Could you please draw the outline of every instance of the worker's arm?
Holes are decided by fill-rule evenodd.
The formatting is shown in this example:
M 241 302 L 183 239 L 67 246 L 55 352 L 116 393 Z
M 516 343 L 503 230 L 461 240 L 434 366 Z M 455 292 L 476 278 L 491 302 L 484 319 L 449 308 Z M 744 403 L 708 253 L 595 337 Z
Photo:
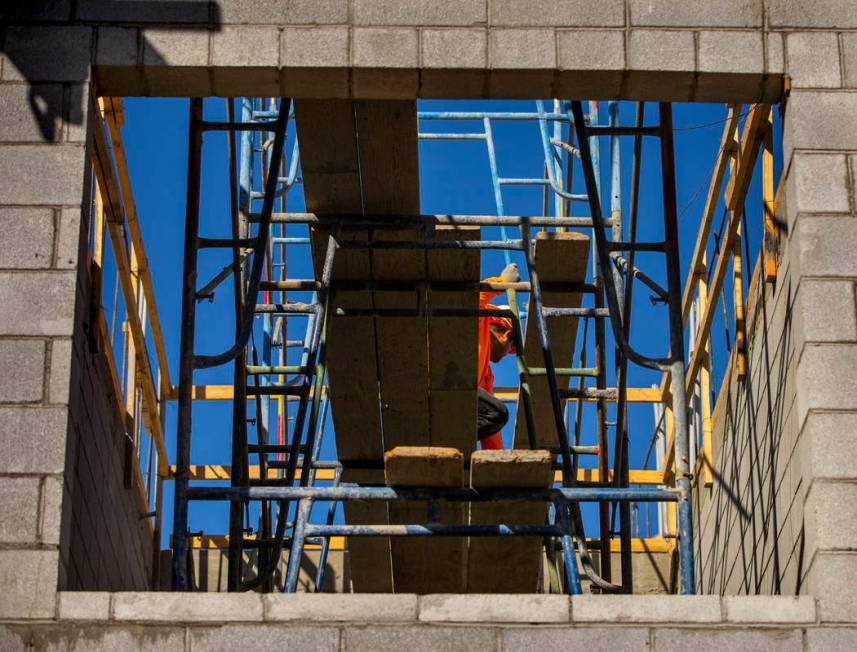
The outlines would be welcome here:
M 482 280 L 485 283 L 518 282 L 521 278 L 516 264 L 511 263 L 505 267 L 500 276 L 490 277 Z M 494 298 L 504 293 L 497 291 L 480 292 L 480 309 L 482 309 Z

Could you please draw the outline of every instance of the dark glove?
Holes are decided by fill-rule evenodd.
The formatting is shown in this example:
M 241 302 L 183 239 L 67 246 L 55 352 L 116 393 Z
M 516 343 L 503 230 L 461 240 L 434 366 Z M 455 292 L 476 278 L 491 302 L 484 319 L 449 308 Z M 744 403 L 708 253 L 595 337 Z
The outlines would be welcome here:
M 516 264 L 511 263 L 502 270 L 501 277 L 504 282 L 511 283 L 515 283 L 520 281 L 520 273 L 518 268 Z

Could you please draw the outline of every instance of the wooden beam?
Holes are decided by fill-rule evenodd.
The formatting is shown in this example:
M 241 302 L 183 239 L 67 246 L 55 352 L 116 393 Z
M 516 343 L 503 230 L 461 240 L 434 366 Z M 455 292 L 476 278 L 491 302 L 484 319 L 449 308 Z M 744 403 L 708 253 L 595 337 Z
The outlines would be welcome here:
M 119 128 L 124 125 L 124 113 L 120 98 L 104 98 L 105 117 L 109 132 L 116 172 L 124 203 L 124 210 L 127 227 L 136 261 L 136 265 L 146 301 L 146 312 L 152 331 L 152 336 L 162 382 L 165 387 L 170 387 L 169 365 L 166 350 L 149 263 L 138 218 L 122 136 Z
M 467 557 L 467 593 L 533 593 L 537 590 L 542 559 L 543 541 L 538 537 L 471 537 Z M 471 455 L 470 486 L 475 489 L 543 489 L 551 486 L 554 475 L 551 470 L 552 455 L 546 450 L 480 450 Z M 540 525 L 545 522 L 548 511 L 547 503 L 517 501 L 500 501 L 496 502 L 475 502 L 470 505 L 470 525 Z
M 707 303 L 703 305 L 696 338 L 701 342 L 709 338 L 716 310 L 716 305 L 722 291 L 728 266 L 731 262 L 731 252 L 740 224 L 740 218 L 762 137 L 770 111 L 769 105 L 757 104 L 750 111 L 742 134 L 740 151 L 737 158 L 735 168 L 726 191 L 726 203 L 730 210 L 721 245 L 721 252 L 711 279 Z M 692 354 L 686 370 L 686 393 L 690 394 L 700 369 L 706 357 L 704 347 L 697 347 Z M 674 458 L 674 430 L 668 429 L 666 452 L 663 472 L 665 477 L 670 476 Z M 670 391 L 670 375 L 665 373 L 661 388 L 664 397 Z
M 765 266 L 764 272 L 765 282 L 771 283 L 775 281 L 777 277 L 779 246 L 779 233 L 776 223 L 774 179 L 774 163 L 772 115 L 769 115 L 763 139 L 762 191 L 763 195 L 763 218 L 764 230 L 763 247 Z
M 155 377 L 151 367 L 146 340 L 138 312 L 122 228 L 125 219 L 120 187 L 115 175 L 102 119 L 94 95 L 89 95 L 93 119 L 93 145 L 92 153 L 93 165 L 107 216 L 107 225 L 126 308 L 126 317 L 132 334 L 138 367 L 143 379 L 140 384 L 143 394 L 146 422 L 150 434 L 155 442 L 158 455 L 158 473 L 164 477 L 168 472 L 168 456 L 160 423 L 158 402 L 155 387 Z
M 540 280 L 546 283 L 556 282 L 581 283 L 585 281 L 588 269 L 590 244 L 589 237 L 578 232 L 538 232 L 535 237 L 535 258 Z M 556 425 L 546 376 L 531 376 L 529 380 L 533 407 L 537 447 L 545 447 L 557 445 Z M 554 317 L 546 320 L 555 367 L 572 367 L 578 324 L 577 317 Z M 524 337 L 524 352 L 527 365 L 533 367 L 544 367 L 544 360 L 535 319 L 527 321 Z M 572 308 L 581 306 L 581 294 L 577 292 L 558 292 L 544 289 L 544 306 Z M 516 412 L 514 439 L 514 448 L 529 448 L 529 442 L 523 402 L 519 396 Z M 557 377 L 559 389 L 569 388 L 570 376 Z M 534 306 L 530 300 L 530 314 L 534 314 Z
M 467 551 L 467 537 L 410 538 L 392 537 L 391 544 L 393 565 L 394 589 L 396 593 L 463 593 L 465 588 L 465 562 Z M 387 485 L 395 487 L 462 487 L 464 483 L 463 454 L 456 449 L 435 447 L 416 447 L 404 446 L 385 453 L 385 473 Z M 389 503 L 390 524 L 418 524 L 427 522 L 427 504 L 424 500 Z M 441 507 L 440 521 L 446 524 L 465 524 L 467 503 L 444 502 Z

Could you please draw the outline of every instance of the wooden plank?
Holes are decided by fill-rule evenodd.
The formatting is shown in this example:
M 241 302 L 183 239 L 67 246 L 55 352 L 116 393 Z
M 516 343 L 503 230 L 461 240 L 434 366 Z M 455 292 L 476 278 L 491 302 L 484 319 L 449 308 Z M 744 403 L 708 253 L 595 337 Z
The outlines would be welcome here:
M 535 239 L 535 259 L 540 281 L 546 283 L 555 282 L 583 283 L 589 266 L 589 237 L 577 232 L 539 232 Z M 529 378 L 532 395 L 537 446 L 558 446 L 555 422 L 546 376 Z M 573 363 L 578 321 L 577 317 L 554 317 L 547 320 L 554 363 L 558 367 L 571 367 Z M 528 320 L 524 340 L 526 363 L 531 367 L 544 367 L 544 362 L 531 301 L 527 312 L 534 317 Z M 581 294 L 576 292 L 561 292 L 544 290 L 543 299 L 545 307 L 580 307 Z M 523 402 L 519 397 L 515 425 L 514 448 L 529 448 Z M 558 377 L 558 386 L 565 389 L 569 386 L 569 377 Z
M 155 376 L 152 369 L 131 277 L 122 226 L 126 222 L 119 184 L 116 178 L 109 149 L 107 137 L 95 97 L 90 94 L 90 104 L 95 118 L 93 122 L 93 146 L 91 154 L 93 166 L 107 217 L 107 225 L 126 308 L 126 315 L 134 343 L 137 364 L 142 378 L 140 385 L 143 394 L 145 425 L 155 442 L 158 455 L 158 474 L 164 477 L 168 474 L 168 458 L 159 416 L 159 406 L 155 389 Z
M 389 537 L 349 537 L 346 542 L 349 553 L 349 561 L 353 591 L 363 593 L 391 593 L 393 589 L 393 573 L 391 553 L 391 541 Z M 382 525 L 390 522 L 387 503 L 379 501 L 345 501 L 343 505 L 345 522 L 354 525 Z M 344 469 L 341 478 L 342 483 L 353 483 L 362 486 L 384 486 L 384 472 L 380 469 Z
M 469 543 L 467 569 L 467 593 L 534 593 L 539 583 L 543 540 L 539 537 L 472 537 Z M 477 489 L 510 488 L 547 488 L 551 486 L 554 474 L 551 468 L 552 457 L 547 450 L 479 450 L 471 457 L 470 486 Z M 543 525 L 547 517 L 548 504 L 520 501 L 472 503 L 470 507 L 470 525 Z
M 465 564 L 467 539 L 463 537 L 394 537 L 391 544 L 395 593 L 463 593 L 465 586 Z M 464 482 L 463 454 L 456 449 L 436 447 L 398 447 L 385 454 L 385 469 L 387 485 L 397 487 L 462 487 Z M 396 524 L 421 524 L 427 522 L 427 505 L 425 501 L 390 503 L 390 522 Z M 465 523 L 466 503 L 447 502 L 442 505 L 440 519 L 443 524 L 461 524 Z
M 376 344 L 374 322 L 372 317 L 333 317 L 329 321 L 327 340 L 328 383 L 338 459 L 346 461 L 382 461 Z M 325 213 L 362 213 L 362 197 L 354 105 L 351 100 L 297 100 L 295 105 L 296 123 L 301 150 L 301 162 L 307 210 Z M 354 538 L 348 542 L 353 590 L 357 592 L 392 592 L 392 576 L 388 538 Z M 369 308 L 373 298 L 367 293 L 335 291 L 336 280 L 369 280 L 371 276 L 371 256 L 365 251 L 339 250 L 334 261 L 331 308 Z M 344 506 L 345 521 L 350 524 L 387 524 L 386 504 L 349 501 Z M 330 230 L 323 228 L 312 228 L 311 235 L 315 273 L 319 279 Z M 383 472 L 362 474 L 346 470 L 341 481 L 371 485 L 383 484 Z M 364 227 L 342 229 L 336 236 L 341 240 L 367 240 L 370 232 Z
M 772 115 L 769 115 L 763 138 L 763 156 L 762 179 L 764 236 L 763 246 L 765 266 L 764 273 L 766 282 L 774 282 L 777 277 L 779 245 L 779 231 L 776 223 L 774 181 L 774 163 L 773 140 Z
M 162 383 L 166 388 L 171 386 L 168 362 L 162 326 L 160 321 L 153 281 L 136 208 L 120 127 L 124 125 L 124 112 L 120 98 L 104 98 L 105 117 L 110 137 L 116 172 L 124 203 L 125 215 L 132 246 L 132 250 L 146 302 L 145 307 L 150 327 Z
M 429 358 L 429 394 L 430 440 L 432 446 L 445 446 L 462 450 L 467 461 L 475 448 L 477 439 L 476 411 L 477 405 L 478 317 L 440 317 L 430 316 L 428 326 Z M 480 252 L 476 250 L 435 250 L 427 253 L 427 278 L 432 281 L 458 281 L 479 282 Z M 470 292 L 430 292 L 428 303 L 431 308 L 479 308 L 479 293 L 475 288 Z M 439 226 L 434 233 L 435 240 L 479 240 L 480 227 L 458 226 Z

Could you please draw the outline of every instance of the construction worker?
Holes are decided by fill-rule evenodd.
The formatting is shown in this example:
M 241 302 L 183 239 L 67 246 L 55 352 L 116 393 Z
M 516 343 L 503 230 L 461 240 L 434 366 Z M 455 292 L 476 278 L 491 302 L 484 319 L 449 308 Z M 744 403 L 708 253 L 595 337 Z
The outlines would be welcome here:
M 501 431 L 508 421 L 509 415 L 508 410 L 501 400 L 493 394 L 494 376 L 489 363 L 498 362 L 508 355 L 516 353 L 512 321 L 511 317 L 498 315 L 479 318 L 478 361 L 478 398 L 477 431 L 480 449 L 503 449 Z M 510 264 L 505 267 L 500 276 L 487 278 L 483 282 L 519 282 L 520 275 L 517 265 Z M 499 309 L 488 303 L 502 292 L 480 292 L 480 309 Z

